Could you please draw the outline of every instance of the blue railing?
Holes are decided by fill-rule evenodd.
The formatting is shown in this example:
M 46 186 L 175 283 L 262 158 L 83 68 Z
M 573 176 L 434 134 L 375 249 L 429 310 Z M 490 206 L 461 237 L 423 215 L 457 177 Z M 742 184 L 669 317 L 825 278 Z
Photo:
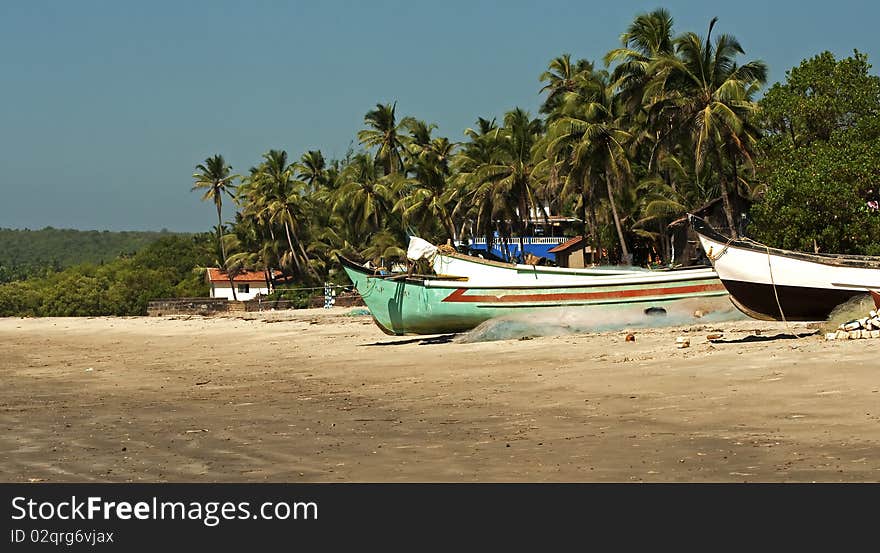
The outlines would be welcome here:
M 492 248 L 488 250 L 485 238 L 478 238 L 470 240 L 468 245 L 471 250 L 481 251 L 487 251 L 497 257 L 504 259 L 518 260 L 520 261 L 524 260 L 526 254 L 553 259 L 553 254 L 548 253 L 549 250 L 556 246 L 569 240 L 571 237 L 554 237 L 533 236 L 522 238 L 522 251 L 521 251 L 519 238 L 512 238 L 507 248 L 506 256 L 501 245 L 497 240 L 493 241 Z

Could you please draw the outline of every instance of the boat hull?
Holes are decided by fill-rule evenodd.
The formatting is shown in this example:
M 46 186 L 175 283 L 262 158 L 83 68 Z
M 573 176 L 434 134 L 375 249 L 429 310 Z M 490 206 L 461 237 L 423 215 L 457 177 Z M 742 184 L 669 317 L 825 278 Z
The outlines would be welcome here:
M 670 309 L 676 306 L 687 306 L 707 312 L 730 307 L 728 294 L 713 272 L 699 278 L 680 277 L 661 279 L 652 274 L 642 278 L 622 277 L 597 278 L 590 284 L 547 286 L 532 286 L 509 284 L 473 284 L 465 280 L 434 280 L 401 276 L 394 278 L 378 277 L 354 262 L 342 259 L 343 266 L 372 314 L 376 323 L 384 332 L 395 335 L 452 333 L 467 331 L 487 320 L 499 317 L 537 313 L 561 316 L 574 310 L 580 313 L 619 309 L 624 306 L 633 309 Z
M 763 320 L 812 321 L 825 321 L 836 307 L 854 298 L 867 296 L 871 289 L 880 289 L 880 258 L 856 256 L 824 256 L 774 249 L 750 241 L 732 240 L 719 234 L 696 217 L 691 217 L 691 223 L 715 269 L 737 308 L 750 317 Z
M 864 297 L 868 293 L 863 291 L 777 285 L 774 294 L 774 286 L 770 284 L 722 279 L 723 284 L 730 294 L 732 303 L 743 313 L 755 319 L 778 321 L 784 319 L 790 321 L 820 321 L 827 320 L 834 308 L 856 297 Z

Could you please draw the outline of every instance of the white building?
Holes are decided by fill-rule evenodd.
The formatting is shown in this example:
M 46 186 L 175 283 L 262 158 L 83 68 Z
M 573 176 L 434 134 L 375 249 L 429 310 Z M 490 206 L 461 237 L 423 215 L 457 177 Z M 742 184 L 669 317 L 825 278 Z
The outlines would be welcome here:
M 255 298 L 258 294 L 267 296 L 271 291 L 270 286 L 263 271 L 246 271 L 235 274 L 231 286 L 227 273 L 218 268 L 208 268 L 206 278 L 210 287 L 210 297 L 218 298 L 236 299 L 240 301 L 246 301 Z M 236 298 L 233 298 L 232 285 L 235 285 Z M 275 271 L 275 278 L 282 276 L 279 271 Z

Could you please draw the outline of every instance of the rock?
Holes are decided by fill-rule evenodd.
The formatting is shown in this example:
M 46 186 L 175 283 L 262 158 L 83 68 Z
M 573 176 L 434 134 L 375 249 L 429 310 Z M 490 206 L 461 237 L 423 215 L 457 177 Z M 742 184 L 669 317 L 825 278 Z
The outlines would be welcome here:
M 634 342 L 635 340 L 635 335 L 632 333 L 628 333 L 625 338 L 625 341 L 628 342 Z
M 681 349 L 689 347 L 690 343 L 689 339 L 679 336 L 676 340 L 676 348 Z
M 705 314 L 702 310 L 696 310 L 695 312 L 694 310 L 693 316 L 696 318 L 701 318 L 706 315 Z
M 837 334 L 836 332 L 834 333 L 827 333 L 825 336 L 826 340 L 836 340 L 837 338 Z
M 706 339 L 710 341 L 715 340 L 717 340 L 723 337 L 723 333 L 713 333 L 715 334 L 710 334 L 706 336 Z

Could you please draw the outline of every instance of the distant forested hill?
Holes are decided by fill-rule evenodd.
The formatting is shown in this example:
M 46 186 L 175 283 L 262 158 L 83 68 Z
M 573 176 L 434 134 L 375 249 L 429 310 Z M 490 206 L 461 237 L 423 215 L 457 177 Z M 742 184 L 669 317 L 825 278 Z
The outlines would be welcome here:
M 83 231 L 48 227 L 40 230 L 0 229 L 0 282 L 6 282 L 43 274 L 83 263 L 98 264 L 110 262 L 121 255 L 132 255 L 147 245 L 161 238 L 181 234 L 164 231 L 160 232 L 126 231 Z

